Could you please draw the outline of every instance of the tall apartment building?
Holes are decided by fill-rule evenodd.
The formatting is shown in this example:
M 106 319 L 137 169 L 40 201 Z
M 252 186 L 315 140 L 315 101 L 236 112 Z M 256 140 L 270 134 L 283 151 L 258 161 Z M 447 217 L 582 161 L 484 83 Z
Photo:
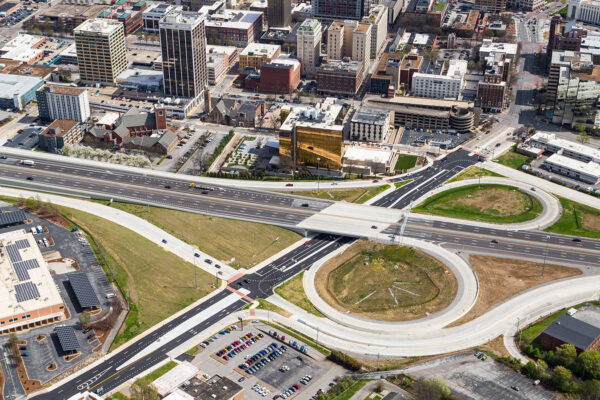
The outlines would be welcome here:
M 414 96 L 437 98 L 443 99 L 448 98 L 458 99 L 463 85 L 463 80 L 464 76 L 467 72 L 467 60 L 450 60 L 446 69 L 444 60 L 429 63 L 427 67 L 421 72 L 413 73 L 411 86 Z
M 370 62 L 371 56 L 371 24 L 364 24 L 360 23 L 353 32 L 352 39 L 352 54 L 351 58 L 355 61 L 363 61 L 367 66 Z
M 116 20 L 95 18 L 84 22 L 74 29 L 74 33 L 80 77 L 81 81 L 92 83 L 115 83 L 117 76 L 127 68 L 125 37 L 124 27 L 122 23 Z
M 90 118 L 90 109 L 87 88 L 78 88 L 53 85 L 49 85 L 40 89 L 36 92 L 36 96 L 39 113 L 39 117 L 44 120 L 71 120 L 80 122 L 84 122 Z
M 317 18 L 344 19 L 350 19 L 359 20 L 362 18 L 364 10 L 364 0 L 316 0 L 312 3 L 313 11 L 313 15 Z
M 316 72 L 316 68 L 319 62 L 321 50 L 321 38 L 322 34 L 321 23 L 315 19 L 306 19 L 300 26 L 297 32 L 297 53 L 298 59 L 301 63 L 301 74 L 304 76 L 313 76 Z
M 268 6 L 267 11 L 267 20 L 269 27 L 285 27 L 290 26 L 292 21 L 291 12 L 291 0 L 268 0 L 267 2 Z
M 362 22 L 371 24 L 372 28 L 371 31 L 371 46 L 370 59 L 376 59 L 378 52 L 386 42 L 387 34 L 388 34 L 387 15 L 388 9 L 382 4 L 372 5 L 367 14 L 363 17 Z
M 506 0 L 475 0 L 475 9 L 480 10 L 485 12 L 496 13 L 500 13 L 506 11 Z
M 327 56 L 328 60 L 341 60 L 344 56 L 344 26 L 343 22 L 335 21 L 330 26 L 327 31 Z
M 510 60 L 503 54 L 493 54 L 485 58 L 485 68 L 483 81 L 478 83 L 477 92 L 477 97 L 481 103 L 481 108 L 486 111 L 497 112 L 503 111 L 508 105 L 509 94 L 508 87 L 510 68 Z
M 206 54 L 206 38 L 204 20 L 199 14 L 190 12 L 172 11 L 161 20 L 159 26 L 162 57 L 162 66 L 165 92 L 167 95 L 194 99 L 200 95 L 208 83 L 207 61 Z
M 346 57 L 350 58 L 355 61 L 359 61 L 370 62 L 371 56 L 371 24 L 350 20 L 345 21 L 336 21 L 332 23 L 328 30 L 328 60 L 341 60 Z

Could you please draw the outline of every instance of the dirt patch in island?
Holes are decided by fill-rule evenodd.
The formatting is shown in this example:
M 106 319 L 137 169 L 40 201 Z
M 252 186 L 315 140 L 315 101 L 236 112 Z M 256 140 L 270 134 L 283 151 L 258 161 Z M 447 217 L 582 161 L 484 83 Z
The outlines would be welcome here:
M 596 215 L 588 214 L 584 213 L 580 213 L 581 215 L 581 224 L 584 229 L 595 232 L 600 231 L 600 218 Z
M 448 306 L 456 296 L 457 282 L 450 270 L 438 260 L 414 248 L 378 245 L 363 240 L 355 243 L 344 252 L 325 263 L 318 271 L 315 278 L 315 286 L 321 298 L 338 311 L 376 320 L 389 321 L 402 321 L 418 319 L 442 310 Z
M 464 197 L 454 198 L 454 195 L 447 205 L 442 203 L 437 206 L 440 208 L 446 208 L 450 209 L 455 208 L 457 204 L 465 207 L 473 207 L 487 214 L 505 217 L 523 214 L 531 208 L 531 202 L 528 196 L 516 189 L 512 190 L 508 190 L 503 188 L 485 187 L 479 190 L 474 191 Z
M 547 263 L 544 268 L 544 275 L 542 276 L 543 264 L 538 262 L 481 255 L 470 255 L 469 261 L 478 278 L 479 286 L 479 296 L 474 306 L 468 313 L 448 326 L 457 326 L 472 320 L 484 314 L 487 310 L 496 305 L 523 291 L 538 285 L 555 280 L 578 275 L 582 273 L 579 269 Z

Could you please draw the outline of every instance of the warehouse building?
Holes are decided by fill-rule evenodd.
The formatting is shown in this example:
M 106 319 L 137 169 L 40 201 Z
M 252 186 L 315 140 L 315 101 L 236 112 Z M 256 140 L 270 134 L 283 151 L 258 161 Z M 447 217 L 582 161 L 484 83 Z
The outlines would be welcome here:
M 543 161 L 541 166 L 549 171 L 591 184 L 596 184 L 600 178 L 600 164 L 592 161 L 587 162 L 581 161 L 555 153 Z
M 579 351 L 592 350 L 596 350 L 600 349 L 600 328 L 578 319 L 568 314 L 562 314 L 556 319 L 544 330 L 540 336 L 541 346 L 545 349 L 552 350 L 561 345 L 566 343 L 571 344 Z
M 44 84 L 44 80 L 42 78 L 34 76 L 26 76 L 7 74 L 0 74 L 0 108 L 21 110 L 28 104 L 35 99 L 37 90 Z

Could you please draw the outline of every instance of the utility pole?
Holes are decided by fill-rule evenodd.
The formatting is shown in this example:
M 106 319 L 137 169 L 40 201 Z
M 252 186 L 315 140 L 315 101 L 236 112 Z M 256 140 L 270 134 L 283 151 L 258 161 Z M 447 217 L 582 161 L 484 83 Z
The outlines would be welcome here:
M 378 351 L 377 358 L 377 364 L 376 371 L 380 370 L 379 369 L 379 362 L 380 358 L 380 354 Z
M 241 317 L 239 317 L 239 321 L 241 326 L 241 330 L 243 330 L 243 318 Z
M 546 237 L 546 244 L 544 253 L 544 257 L 542 269 L 542 277 L 544 276 L 546 260 L 547 258 L 548 249 L 550 236 L 548 234 Z
M 320 180 L 319 168 L 320 162 L 320 157 L 317 157 L 317 179 L 318 177 L 317 184 L 317 194 L 319 194 L 320 186 L 319 188 Z
M 319 334 L 319 328 L 317 325 L 317 329 L 316 342 L 316 346 L 318 346 Z

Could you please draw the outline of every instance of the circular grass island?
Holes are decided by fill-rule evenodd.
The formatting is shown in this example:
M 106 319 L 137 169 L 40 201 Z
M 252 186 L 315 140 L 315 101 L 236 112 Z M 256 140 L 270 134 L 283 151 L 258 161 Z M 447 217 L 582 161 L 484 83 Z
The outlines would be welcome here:
M 414 248 L 375 244 L 362 240 L 355 243 L 344 252 L 325 263 L 317 272 L 315 278 L 315 286 L 320 297 L 331 306 L 343 313 L 349 313 L 360 317 L 384 321 L 406 321 L 422 318 L 442 310 L 450 305 L 456 296 L 457 290 L 457 280 L 448 268 L 434 257 Z
M 538 217 L 543 211 L 543 206 L 539 200 L 530 194 L 511 186 L 496 184 L 476 184 L 449 189 L 429 197 L 412 210 L 416 212 L 458 218 L 500 223 L 518 223 L 532 220 Z

